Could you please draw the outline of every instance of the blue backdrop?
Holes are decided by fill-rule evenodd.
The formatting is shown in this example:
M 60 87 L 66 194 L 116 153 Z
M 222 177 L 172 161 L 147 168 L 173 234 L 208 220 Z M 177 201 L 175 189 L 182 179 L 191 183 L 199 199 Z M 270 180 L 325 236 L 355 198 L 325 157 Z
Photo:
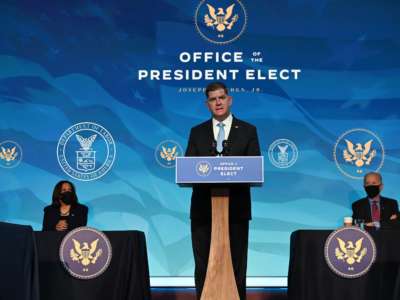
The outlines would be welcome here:
M 234 99 L 233 111 L 236 116 L 256 125 L 265 161 L 265 186 L 253 190 L 253 218 L 250 229 L 248 276 L 287 276 L 290 232 L 305 228 L 334 228 L 340 225 L 343 216 L 349 215 L 351 202 L 363 196 L 362 181 L 350 178 L 378 168 L 384 159 L 382 170 L 385 183 L 384 196 L 398 198 L 400 114 L 400 6 L 398 1 L 366 0 L 344 0 L 242 1 L 247 13 L 247 25 L 242 35 L 235 41 L 221 45 L 206 40 L 195 30 L 194 17 L 200 1 L 140 0 L 120 1 L 1 1 L 0 9 L 0 142 L 9 140 L 19 144 L 22 161 L 14 167 L 0 168 L 0 220 L 31 225 L 40 231 L 44 207 L 50 203 L 53 184 L 62 179 L 70 179 L 76 185 L 80 201 L 90 207 L 89 225 L 104 230 L 138 229 L 146 232 L 151 276 L 193 276 L 193 268 L 189 216 L 190 190 L 178 188 L 174 183 L 174 168 L 159 163 L 157 147 L 167 141 L 173 141 L 185 149 L 190 127 L 209 118 L 202 91 L 186 89 L 204 87 L 206 80 L 139 80 L 138 70 L 191 69 L 302 69 L 299 78 L 247 81 L 242 77 L 226 80 L 229 86 L 237 88 L 232 94 Z M 116 155 L 112 169 L 101 178 L 87 182 L 69 178 L 58 163 L 56 149 L 63 132 L 74 124 L 87 121 L 97 123 L 107 129 L 115 141 Z M 364 165 L 357 174 L 354 165 L 343 158 L 344 138 L 363 145 L 371 138 L 377 154 L 370 168 Z M 276 139 L 290 139 L 298 148 L 298 160 L 289 168 L 278 168 L 268 160 L 268 149 Z M 179 55 L 183 52 L 243 52 L 243 62 L 220 63 L 214 62 L 180 62 Z M 254 52 L 262 52 L 262 61 L 251 61 Z M 343 134 L 357 128 L 369 131 L 351 132 L 352 136 L 340 138 Z M 376 137 L 381 140 L 385 154 L 380 146 Z M 336 161 L 333 155 L 337 143 Z M 197 22 L 204 22 L 201 14 Z M 243 16 L 234 26 L 239 26 Z

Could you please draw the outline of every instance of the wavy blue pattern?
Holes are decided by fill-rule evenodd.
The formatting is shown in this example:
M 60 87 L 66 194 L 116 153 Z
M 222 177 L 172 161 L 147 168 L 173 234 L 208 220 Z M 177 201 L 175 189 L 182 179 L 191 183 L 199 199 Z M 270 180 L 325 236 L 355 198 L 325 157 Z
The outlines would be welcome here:
M 204 87 L 206 81 L 137 81 L 137 71 L 142 68 L 194 68 L 202 70 L 208 68 L 302 68 L 299 81 L 228 82 L 228 86 L 250 88 L 256 86 L 263 88 L 260 93 L 233 93 L 235 115 L 256 125 L 265 161 L 265 186 L 253 190 L 253 219 L 251 223 L 248 276 L 285 276 L 287 272 L 290 233 L 294 230 L 308 228 L 333 228 L 340 225 L 343 216 L 349 215 L 351 202 L 363 196 L 361 182 L 343 176 L 336 167 L 332 153 L 337 137 L 351 128 L 366 128 L 376 133 L 384 142 L 386 158 L 382 171 L 385 182 L 385 196 L 398 197 L 398 175 L 400 171 L 400 84 L 398 54 L 400 50 L 400 5 L 398 1 L 346 0 L 243 1 L 249 17 L 247 31 L 238 41 L 222 47 L 204 41 L 197 33 L 192 22 L 198 1 L 147 0 L 107 2 L 93 1 L 46 1 L 0 2 L 0 141 L 11 140 L 18 142 L 23 150 L 23 161 L 16 169 L 0 169 L 0 220 L 32 225 L 37 230 L 41 230 L 42 208 L 49 203 L 54 183 L 68 176 L 58 167 L 56 147 L 61 134 L 74 123 L 89 121 L 99 123 L 111 133 L 116 143 L 117 157 L 111 171 L 99 180 L 91 182 L 74 181 L 80 200 L 90 207 L 89 225 L 105 230 L 137 229 L 146 232 L 151 276 L 193 276 L 189 213 L 190 189 L 180 189 L 174 183 L 174 170 L 162 168 L 154 158 L 155 147 L 163 140 L 175 140 L 185 149 L 190 127 L 208 118 L 202 93 L 180 93 L 178 87 Z M 178 57 L 181 51 L 242 51 L 246 60 L 241 64 L 180 63 Z M 287 138 L 295 142 L 300 152 L 297 163 L 289 169 L 277 169 L 267 159 L 269 145 L 278 138 Z M 253 51 L 262 51 L 264 60 L 261 64 L 254 64 L 248 59 Z

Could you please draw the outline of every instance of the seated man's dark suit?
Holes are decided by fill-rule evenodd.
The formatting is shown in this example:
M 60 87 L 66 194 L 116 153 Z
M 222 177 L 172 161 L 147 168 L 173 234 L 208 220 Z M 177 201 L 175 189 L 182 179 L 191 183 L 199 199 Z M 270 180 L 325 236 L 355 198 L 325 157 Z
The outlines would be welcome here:
M 398 213 L 398 204 L 396 200 L 380 196 L 380 210 L 381 224 L 386 225 L 391 223 L 390 217 L 395 214 L 396 216 Z M 372 222 L 371 209 L 370 203 L 368 197 L 355 201 L 352 205 L 353 216 L 353 220 L 362 219 L 366 223 Z
M 247 185 L 232 185 L 230 189 L 229 217 L 230 221 L 230 238 L 233 265 L 240 298 L 245 300 L 246 290 L 246 280 L 248 237 L 249 220 L 251 219 L 251 208 L 250 187 Z M 211 187 L 206 185 L 199 185 L 193 187 L 190 212 L 191 222 L 192 240 L 195 262 L 195 276 L 197 295 L 200 296 L 204 284 L 208 261 L 211 233 Z M 233 117 L 231 129 L 228 137 L 225 155 L 232 156 L 260 156 L 260 150 L 256 128 L 252 125 L 242 121 Z M 215 150 L 213 146 L 215 142 L 214 138 L 212 121 L 211 119 L 191 129 L 188 145 L 185 156 L 211 156 L 215 155 Z

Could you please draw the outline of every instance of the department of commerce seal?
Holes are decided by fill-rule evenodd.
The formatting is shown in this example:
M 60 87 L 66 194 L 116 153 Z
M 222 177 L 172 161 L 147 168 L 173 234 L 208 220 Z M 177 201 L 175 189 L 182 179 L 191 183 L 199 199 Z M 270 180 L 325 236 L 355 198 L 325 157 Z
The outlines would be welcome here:
M 371 236 L 365 231 L 357 227 L 343 227 L 331 233 L 326 240 L 324 249 L 325 259 L 330 269 L 339 276 L 346 278 L 357 278 L 367 273 L 375 261 L 376 257 L 376 248 L 375 243 Z
M 379 137 L 376 134 L 369 130 L 361 128 L 357 128 L 346 131 L 339 137 L 334 147 L 333 154 L 336 165 L 340 172 L 346 176 L 355 179 L 362 179 L 367 172 L 378 172 L 383 166 L 385 153 L 383 144 Z
M 112 255 L 112 248 L 109 240 L 105 234 L 95 229 L 87 227 L 80 227 L 70 231 L 63 239 L 59 251 L 60 260 L 67 271 L 74 277 L 80 279 L 91 279 L 99 276 L 106 271 L 111 261 Z
M 291 140 L 285 139 L 278 139 L 273 142 L 270 146 L 268 150 L 268 156 L 270 161 L 275 167 L 280 168 L 288 168 L 295 164 L 297 160 L 298 156 L 298 151 L 297 147 Z
M 244 5 L 238 0 L 204 0 L 199 3 L 195 13 L 195 25 L 198 32 L 205 40 L 217 44 L 226 44 L 234 41 L 239 38 L 246 28 L 247 22 L 247 14 Z
M 22 155 L 23 155 L 21 146 L 17 143 L 13 141 L 9 140 L 7 140 L 0 143 L 0 167 L 4 168 L 8 168 L 8 169 L 17 167 L 20 163 L 22 160 Z
M 60 137 L 57 147 L 57 156 L 59 164 L 65 173 L 71 177 L 83 181 L 89 181 L 97 179 L 105 175 L 111 168 L 114 162 L 116 155 L 116 148 L 114 140 L 112 136 L 103 126 L 90 122 L 82 122 L 69 127 Z

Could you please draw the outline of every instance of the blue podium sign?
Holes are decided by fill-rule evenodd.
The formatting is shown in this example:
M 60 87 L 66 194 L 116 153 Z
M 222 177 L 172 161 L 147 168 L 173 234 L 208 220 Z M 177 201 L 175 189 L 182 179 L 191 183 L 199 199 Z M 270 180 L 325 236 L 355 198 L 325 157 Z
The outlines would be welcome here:
M 248 183 L 252 185 L 261 185 L 264 181 L 264 169 L 263 156 L 221 156 L 219 157 L 214 156 L 210 157 L 176 157 L 176 183 L 182 185 L 186 185 L 204 183 Z

